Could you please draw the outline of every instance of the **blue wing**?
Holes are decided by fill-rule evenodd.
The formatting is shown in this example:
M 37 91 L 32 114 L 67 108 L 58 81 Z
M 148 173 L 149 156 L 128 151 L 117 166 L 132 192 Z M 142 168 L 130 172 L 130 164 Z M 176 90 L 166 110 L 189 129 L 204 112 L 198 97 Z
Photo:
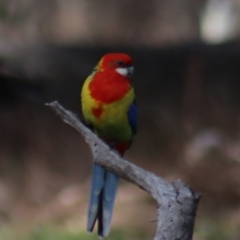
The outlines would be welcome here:
M 130 125 L 132 129 L 133 134 L 136 134 L 137 130 L 137 105 L 135 99 L 134 101 L 130 107 L 128 113 L 128 120 Z

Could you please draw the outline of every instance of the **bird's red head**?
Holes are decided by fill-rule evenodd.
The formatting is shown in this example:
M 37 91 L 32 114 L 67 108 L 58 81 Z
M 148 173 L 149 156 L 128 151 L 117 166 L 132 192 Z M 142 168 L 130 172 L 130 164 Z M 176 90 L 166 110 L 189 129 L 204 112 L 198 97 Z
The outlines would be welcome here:
M 97 67 L 100 71 L 109 70 L 113 70 L 117 72 L 119 74 L 126 77 L 127 76 L 131 76 L 133 72 L 133 62 L 132 58 L 128 55 L 123 53 L 109 53 L 104 55 L 97 66 Z

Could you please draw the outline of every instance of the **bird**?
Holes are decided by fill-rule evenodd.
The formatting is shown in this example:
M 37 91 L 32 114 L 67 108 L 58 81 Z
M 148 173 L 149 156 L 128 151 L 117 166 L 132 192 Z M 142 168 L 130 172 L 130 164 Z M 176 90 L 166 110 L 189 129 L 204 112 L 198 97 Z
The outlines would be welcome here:
M 130 79 L 134 71 L 133 61 L 131 57 L 124 53 L 106 53 L 101 59 L 92 72 L 83 84 L 81 92 L 81 103 L 84 123 L 103 141 L 112 149 L 118 152 L 119 156 L 123 156 L 126 150 L 131 146 L 133 135 L 136 134 L 137 126 L 137 106 L 135 96 L 135 91 L 131 83 Z M 98 237 L 101 238 L 107 237 L 109 233 L 114 205 L 119 179 L 117 175 L 109 171 L 97 164 L 93 162 L 90 195 L 88 208 L 87 225 L 87 231 L 91 233 L 97 220 L 98 224 Z

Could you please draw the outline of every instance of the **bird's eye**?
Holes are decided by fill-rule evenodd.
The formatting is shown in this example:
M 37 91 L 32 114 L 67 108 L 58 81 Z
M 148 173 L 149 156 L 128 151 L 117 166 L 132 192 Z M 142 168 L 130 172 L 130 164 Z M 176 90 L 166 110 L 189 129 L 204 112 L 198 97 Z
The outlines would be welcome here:
M 118 62 L 117 60 L 117 65 L 122 67 L 123 66 L 125 65 L 123 61 L 119 60 Z

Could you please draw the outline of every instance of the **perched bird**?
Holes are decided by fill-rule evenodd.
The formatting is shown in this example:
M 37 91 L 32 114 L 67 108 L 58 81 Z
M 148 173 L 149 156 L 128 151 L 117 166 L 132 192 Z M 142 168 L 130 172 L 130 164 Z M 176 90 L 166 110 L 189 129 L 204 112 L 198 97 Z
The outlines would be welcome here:
M 91 74 L 84 83 L 82 88 L 81 95 L 82 111 L 86 125 L 90 127 L 97 136 L 107 143 L 110 147 L 114 149 L 122 156 L 130 146 L 133 136 L 136 132 L 137 118 L 137 110 L 134 90 L 130 82 L 130 77 L 134 71 L 133 62 L 130 56 L 122 53 L 109 53 L 104 55 Z M 107 236 L 109 232 L 112 215 L 119 177 L 113 173 L 94 163 L 93 165 L 91 186 L 88 212 L 87 231 L 92 232 L 97 219 L 98 222 L 98 236 L 102 238 Z

